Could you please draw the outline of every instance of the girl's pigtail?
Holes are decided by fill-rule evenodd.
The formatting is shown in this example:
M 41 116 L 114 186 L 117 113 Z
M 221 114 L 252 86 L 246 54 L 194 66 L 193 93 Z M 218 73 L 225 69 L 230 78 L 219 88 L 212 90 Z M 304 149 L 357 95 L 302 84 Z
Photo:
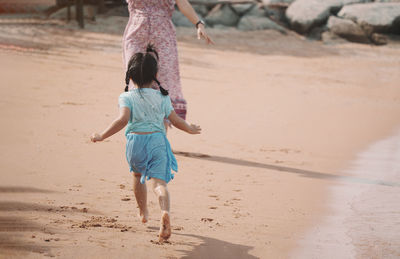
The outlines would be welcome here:
M 126 92 L 128 92 L 129 88 L 130 75 L 129 74 L 129 68 L 126 73 L 125 84 L 126 84 L 125 91 Z
M 164 89 L 161 85 L 159 81 L 154 77 L 154 81 L 158 84 L 161 94 L 165 96 L 169 95 L 169 94 L 168 90 Z

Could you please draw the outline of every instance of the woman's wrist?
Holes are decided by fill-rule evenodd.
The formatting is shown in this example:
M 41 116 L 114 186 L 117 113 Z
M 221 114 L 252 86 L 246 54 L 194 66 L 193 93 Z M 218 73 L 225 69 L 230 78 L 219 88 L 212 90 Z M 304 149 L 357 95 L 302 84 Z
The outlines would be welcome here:
M 201 26 L 203 26 L 203 29 L 205 24 L 204 21 L 200 19 L 200 21 L 199 19 L 195 25 L 196 29 L 197 29 Z

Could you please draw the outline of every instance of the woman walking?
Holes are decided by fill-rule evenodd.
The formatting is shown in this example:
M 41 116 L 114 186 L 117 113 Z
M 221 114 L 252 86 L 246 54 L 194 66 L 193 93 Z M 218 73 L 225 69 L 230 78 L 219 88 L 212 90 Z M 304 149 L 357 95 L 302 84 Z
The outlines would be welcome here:
M 204 29 L 204 22 L 200 20 L 193 8 L 187 0 L 127 0 L 130 17 L 123 36 L 123 58 L 126 69 L 131 56 L 135 53 L 144 52 L 148 43 L 152 43 L 155 47 L 159 54 L 159 71 L 157 77 L 161 84 L 169 93 L 174 110 L 179 117 L 186 119 L 186 111 L 187 113 L 186 101 L 182 93 L 179 70 L 176 36 L 175 28 L 171 20 L 175 2 L 179 9 L 194 25 L 197 30 L 198 39 L 203 38 L 207 44 L 212 44 L 213 42 Z M 157 88 L 156 84 L 152 87 Z M 131 83 L 130 88 L 133 88 Z

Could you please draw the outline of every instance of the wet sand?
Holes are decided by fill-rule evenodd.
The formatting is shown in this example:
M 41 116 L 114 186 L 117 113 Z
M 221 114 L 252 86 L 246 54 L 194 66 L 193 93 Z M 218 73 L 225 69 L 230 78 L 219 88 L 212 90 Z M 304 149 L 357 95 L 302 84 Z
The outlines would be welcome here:
M 322 222 L 308 231 L 302 240 L 300 247 L 292 253 L 292 258 L 398 258 L 400 254 L 400 242 L 398 235 L 400 229 L 399 212 L 400 164 L 398 160 L 400 156 L 400 135 L 397 131 L 394 135 L 372 144 L 365 150 L 357 155 L 357 157 L 345 171 L 345 175 L 330 187 L 330 193 L 327 204 L 330 212 L 324 217 Z
M 368 188 L 370 184 L 350 181 L 354 173 L 344 170 L 357 158 L 357 154 L 376 141 L 390 135 L 399 127 L 400 97 L 400 74 L 399 45 L 395 42 L 383 47 L 349 44 L 327 46 L 306 40 L 294 34 L 286 36 L 271 31 L 250 33 L 211 31 L 218 45 L 209 48 L 196 41 L 186 29 L 178 31 L 182 83 L 189 106 L 188 120 L 200 124 L 205 132 L 199 136 L 190 136 L 173 129 L 168 135 L 178 159 L 179 172 L 168 187 L 172 197 L 172 218 L 173 234 L 170 243 L 161 245 L 155 243 L 160 214 L 155 196 L 149 193 L 150 220 L 147 225 L 140 225 L 131 187 L 131 179 L 124 156 L 124 137 L 122 132 L 103 143 L 93 144 L 89 142 L 90 134 L 105 127 L 117 114 L 117 98 L 124 89 L 119 30 L 125 21 L 121 19 L 112 21 L 97 21 L 115 34 L 79 30 L 58 25 L 17 25 L 10 23 L 0 27 L 0 61 L 2 82 L 0 90 L 1 146 L 0 250 L 3 257 L 34 258 L 44 255 L 65 258 L 109 258 L 134 256 L 138 258 L 284 258 L 303 255 L 302 249 L 309 247 L 312 255 L 316 250 L 314 241 L 308 241 L 307 233 L 315 227 L 324 226 L 325 217 L 333 210 L 326 205 L 340 201 L 331 195 L 331 188 L 342 184 L 349 188 Z M 361 257 L 379 240 L 398 245 L 399 238 L 388 234 L 385 239 L 365 232 L 358 227 L 360 222 L 347 222 L 353 231 L 348 238 L 355 255 Z M 385 176 L 372 176 L 373 181 L 390 181 Z M 374 208 L 362 205 L 358 210 L 372 212 Z M 393 212 L 398 214 L 400 208 L 393 205 Z M 376 194 L 378 201 L 387 199 Z M 375 215 L 380 221 L 386 215 Z

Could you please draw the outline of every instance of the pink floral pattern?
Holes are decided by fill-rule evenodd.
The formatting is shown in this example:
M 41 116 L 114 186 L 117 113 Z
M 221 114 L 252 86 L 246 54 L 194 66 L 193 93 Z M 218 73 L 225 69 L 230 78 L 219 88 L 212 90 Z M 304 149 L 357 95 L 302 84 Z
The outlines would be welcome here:
M 153 43 L 159 55 L 159 71 L 157 77 L 163 87 L 169 91 L 172 104 L 177 114 L 184 119 L 186 118 L 186 102 L 183 96 L 181 87 L 178 58 L 176 36 L 175 28 L 171 20 L 172 14 L 174 10 L 175 0 L 127 0 L 130 17 L 123 36 L 123 59 L 126 68 L 130 58 L 134 53 L 141 52 L 145 52 L 148 43 Z

